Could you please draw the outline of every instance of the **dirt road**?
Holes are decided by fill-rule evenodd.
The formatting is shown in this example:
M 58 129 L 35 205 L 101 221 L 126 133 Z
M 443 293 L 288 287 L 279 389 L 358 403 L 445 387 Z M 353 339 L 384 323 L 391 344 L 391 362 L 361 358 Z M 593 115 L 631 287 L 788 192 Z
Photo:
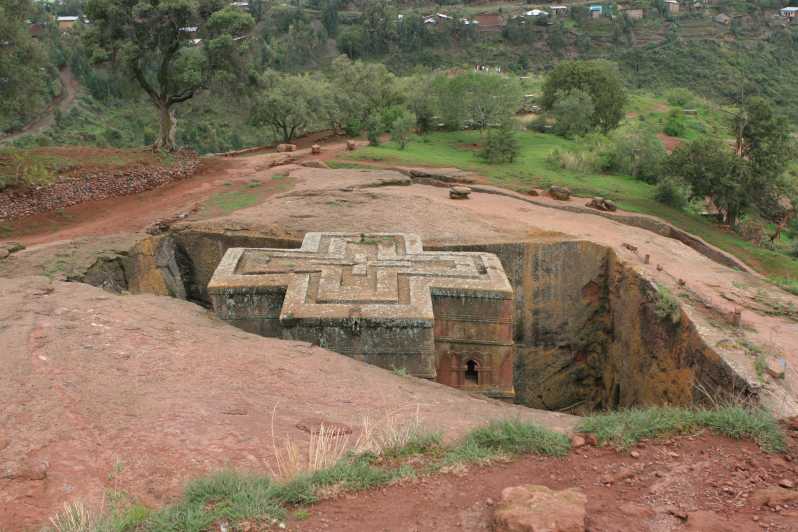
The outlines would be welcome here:
M 5 135 L 0 135 L 0 143 L 10 142 L 26 135 L 40 132 L 52 126 L 55 122 L 54 108 L 58 108 L 62 112 L 66 112 L 71 108 L 77 97 L 79 89 L 79 82 L 74 76 L 69 66 L 62 68 L 59 74 L 60 79 L 63 90 L 62 94 L 55 98 L 42 115 L 26 125 L 20 131 Z
M 259 194 L 263 198 L 284 188 L 285 183 L 278 183 L 272 179 L 276 175 L 285 175 L 289 170 L 297 169 L 296 165 L 269 167 L 276 156 L 273 150 L 235 157 L 204 157 L 199 171 L 191 178 L 139 194 L 89 202 L 48 213 L 5 223 L 0 229 L 0 240 L 14 240 L 29 246 L 77 238 L 139 232 L 157 220 L 169 218 L 192 209 L 217 194 L 229 193 L 236 185 L 258 182 L 264 185 Z M 309 159 L 326 161 L 333 159 L 346 149 L 346 143 L 336 138 L 321 142 L 315 135 L 297 141 L 299 150 L 295 153 L 298 164 Z M 322 155 L 311 156 L 309 145 L 317 142 L 323 146 Z

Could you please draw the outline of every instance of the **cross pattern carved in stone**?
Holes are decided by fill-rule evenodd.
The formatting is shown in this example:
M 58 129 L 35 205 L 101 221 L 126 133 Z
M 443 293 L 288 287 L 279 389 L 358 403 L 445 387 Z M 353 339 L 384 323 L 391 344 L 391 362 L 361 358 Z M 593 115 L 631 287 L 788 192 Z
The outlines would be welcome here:
M 431 295 L 435 293 L 452 294 L 479 293 L 481 297 L 504 299 L 512 297 L 512 289 L 497 258 L 488 253 L 425 252 L 418 235 L 381 233 L 358 234 L 342 233 L 308 233 L 299 250 L 240 248 L 228 250 L 208 288 L 250 288 L 257 290 L 285 289 L 286 293 L 280 318 L 333 318 L 366 317 L 376 319 L 433 319 Z

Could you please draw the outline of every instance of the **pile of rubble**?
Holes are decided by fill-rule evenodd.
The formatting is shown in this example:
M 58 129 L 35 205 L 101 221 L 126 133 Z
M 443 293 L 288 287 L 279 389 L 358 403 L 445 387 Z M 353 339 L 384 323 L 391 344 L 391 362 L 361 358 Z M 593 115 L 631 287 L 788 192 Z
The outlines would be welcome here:
M 188 151 L 175 153 L 175 162 L 170 166 L 133 165 L 101 172 L 94 172 L 71 176 L 59 175 L 53 183 L 48 185 L 0 192 L 0 220 L 10 220 L 51 211 L 88 201 L 135 194 L 192 176 L 199 167 L 200 161 L 196 153 Z

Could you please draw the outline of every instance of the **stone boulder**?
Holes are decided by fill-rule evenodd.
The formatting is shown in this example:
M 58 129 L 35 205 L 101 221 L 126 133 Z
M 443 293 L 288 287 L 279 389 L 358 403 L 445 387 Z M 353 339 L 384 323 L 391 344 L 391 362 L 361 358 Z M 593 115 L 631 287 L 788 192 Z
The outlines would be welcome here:
M 279 144 L 277 147 L 277 151 L 281 153 L 289 152 L 293 152 L 296 151 L 297 147 L 295 144 Z
M 468 199 L 470 194 L 472 191 L 470 187 L 462 186 L 454 186 L 449 189 L 449 195 L 451 199 Z
M 346 144 L 346 147 L 348 151 L 353 151 L 355 150 L 357 146 L 355 141 L 351 140 L 348 140 Z
M 608 211 L 613 212 L 617 210 L 617 207 L 613 201 L 600 197 L 595 197 L 590 200 L 586 205 L 587 207 L 592 208 L 603 211 Z
M 313 155 L 317 155 L 321 154 L 321 146 L 317 144 L 315 144 L 311 146 L 311 152 Z
M 551 197 L 557 200 L 564 201 L 569 201 L 571 194 L 570 188 L 553 185 L 549 188 L 548 192 Z
M 495 532 L 585 532 L 585 528 L 587 496 L 579 489 L 575 488 L 558 491 L 539 485 L 525 485 L 505 488 L 502 492 L 502 497 L 494 512 L 493 524 Z

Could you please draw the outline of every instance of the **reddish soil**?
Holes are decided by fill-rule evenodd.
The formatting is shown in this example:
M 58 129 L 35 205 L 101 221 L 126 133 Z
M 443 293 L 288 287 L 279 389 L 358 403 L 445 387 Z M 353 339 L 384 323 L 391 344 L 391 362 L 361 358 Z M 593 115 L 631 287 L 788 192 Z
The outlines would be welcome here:
M 303 428 L 322 419 L 329 425 L 351 427 L 353 445 L 367 416 L 374 425 L 389 415 L 401 427 L 418 419 L 428 430 L 441 430 L 450 441 L 490 419 L 520 418 L 564 431 L 574 428 L 575 417 L 534 410 L 469 395 L 449 387 L 399 375 L 311 345 L 248 334 L 212 317 L 204 308 L 177 299 L 153 296 L 118 296 L 82 283 L 52 282 L 42 276 L 0 280 L 0 530 L 26 530 L 42 525 L 68 501 L 82 501 L 92 508 L 99 508 L 108 490 L 120 490 L 156 508 L 177 498 L 188 480 L 227 468 L 269 475 L 275 465 L 273 444 L 289 438 L 303 449 L 310 437 Z
M 231 185 L 260 181 L 264 185 L 259 194 L 264 198 L 279 191 L 281 184 L 271 179 L 274 175 L 286 173 L 297 166 L 269 168 L 269 163 L 275 156 L 272 151 L 236 157 L 210 157 L 202 159 L 200 169 L 192 178 L 183 180 L 149 191 L 134 195 L 87 202 L 45 214 L 26 217 L 20 220 L 5 222 L 0 226 L 0 240 L 16 240 L 28 246 L 88 236 L 98 236 L 141 231 L 157 220 L 167 218 L 193 210 L 215 194 L 229 191 Z M 346 149 L 345 142 L 323 143 L 322 155 L 311 156 L 308 149 L 300 146 L 319 142 L 315 136 L 297 141 L 300 148 L 295 154 L 298 163 L 311 158 L 324 161 L 333 159 Z M 92 160 L 99 156 L 98 150 L 87 148 L 76 151 L 66 150 L 70 158 L 81 157 Z M 209 211 L 208 215 L 217 214 Z
M 308 520 L 288 522 L 288 529 L 307 531 L 489 531 L 492 506 L 500 500 L 502 488 L 527 484 L 541 484 L 553 489 L 581 488 L 587 496 L 588 529 L 592 532 L 674 531 L 685 530 L 705 532 L 798 531 L 798 490 L 783 490 L 792 496 L 790 502 L 763 507 L 756 491 L 777 487 L 780 481 L 798 482 L 798 422 L 789 436 L 791 449 L 787 455 L 766 455 L 753 443 L 735 441 L 709 434 L 641 444 L 634 449 L 636 457 L 607 448 L 581 447 L 562 459 L 531 456 L 517 461 L 472 468 L 464 472 L 427 477 L 362 494 L 348 495 L 310 507 Z
M 670 153 L 681 145 L 683 142 L 681 139 L 674 137 L 668 135 L 662 132 L 658 133 L 657 132 L 657 136 L 663 144 L 667 152 Z

